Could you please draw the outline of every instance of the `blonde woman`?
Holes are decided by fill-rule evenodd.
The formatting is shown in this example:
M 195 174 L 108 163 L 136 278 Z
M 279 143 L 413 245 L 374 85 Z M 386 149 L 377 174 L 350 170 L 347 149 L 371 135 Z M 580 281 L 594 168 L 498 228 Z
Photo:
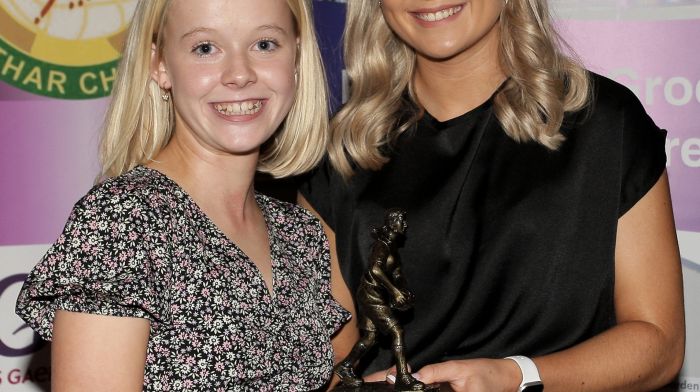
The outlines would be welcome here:
M 366 229 L 379 223 L 386 207 L 405 208 L 410 228 L 401 255 L 404 275 L 416 298 L 414 312 L 405 315 L 405 350 L 417 378 L 426 383 L 441 382 L 458 391 L 588 391 L 649 391 L 670 382 L 681 366 L 684 354 L 684 322 L 681 272 L 665 167 L 664 137 L 629 90 L 603 77 L 588 72 L 566 55 L 549 18 L 547 0 L 354 0 L 348 2 L 344 54 L 351 85 L 350 99 L 334 118 L 328 158 L 301 188 L 300 202 L 324 218 L 336 269 L 348 287 L 337 295 L 347 307 L 364 271 L 371 240 Z M 391 363 L 391 350 L 383 350 L 365 362 L 367 379 L 383 378 Z M 338 336 L 338 342 L 356 340 L 358 331 L 348 324 Z M 411 385 L 409 378 L 396 383 Z M 347 369 L 338 369 L 348 379 Z
M 130 28 L 101 147 L 104 179 L 77 203 L 61 236 L 31 273 L 20 294 L 16 311 L 43 337 L 52 341 L 52 390 L 57 391 L 230 391 L 306 391 L 324 387 L 332 375 L 333 353 L 330 337 L 349 316 L 331 297 L 328 243 L 318 220 L 300 208 L 255 193 L 252 180 L 257 169 L 279 177 L 301 173 L 316 164 L 325 150 L 327 116 L 323 73 L 307 0 L 205 0 L 140 0 Z

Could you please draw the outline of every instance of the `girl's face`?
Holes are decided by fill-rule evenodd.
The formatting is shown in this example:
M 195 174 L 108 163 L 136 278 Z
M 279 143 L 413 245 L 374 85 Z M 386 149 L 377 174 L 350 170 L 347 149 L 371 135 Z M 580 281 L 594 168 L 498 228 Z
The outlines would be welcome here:
M 174 137 L 185 137 L 194 147 L 218 154 L 233 154 L 238 155 L 257 154 L 261 145 L 275 132 L 290 110 L 295 95 L 295 63 L 297 40 L 293 16 L 286 2 L 281 0 L 173 0 L 168 12 L 164 35 L 162 58 L 153 60 L 153 77 L 161 87 L 171 90 L 176 116 Z
M 415 50 L 418 56 L 434 60 L 446 60 L 464 54 L 477 51 L 481 47 L 485 45 L 497 45 L 497 39 L 498 20 L 505 0 L 383 0 L 381 8 L 386 22 L 389 26 L 404 42 Z

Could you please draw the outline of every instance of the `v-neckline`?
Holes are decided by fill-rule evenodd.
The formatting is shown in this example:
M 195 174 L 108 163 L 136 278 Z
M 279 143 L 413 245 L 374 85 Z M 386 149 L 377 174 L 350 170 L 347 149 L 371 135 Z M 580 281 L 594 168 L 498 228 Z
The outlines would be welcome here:
M 239 254 L 245 262 L 246 266 L 252 270 L 257 281 L 257 285 L 262 289 L 264 296 L 272 300 L 276 299 L 277 285 L 278 281 L 277 264 L 278 259 L 276 241 L 276 235 L 272 220 L 269 214 L 268 206 L 265 202 L 266 196 L 254 191 L 255 200 L 263 216 L 266 227 L 270 260 L 271 285 L 268 286 L 261 270 L 249 256 L 231 239 L 222 231 L 219 227 L 202 209 L 185 189 L 174 180 L 159 170 L 142 165 L 137 166 L 137 168 L 142 168 L 154 173 L 168 182 L 179 190 L 184 196 L 187 201 L 203 221 L 222 242 Z

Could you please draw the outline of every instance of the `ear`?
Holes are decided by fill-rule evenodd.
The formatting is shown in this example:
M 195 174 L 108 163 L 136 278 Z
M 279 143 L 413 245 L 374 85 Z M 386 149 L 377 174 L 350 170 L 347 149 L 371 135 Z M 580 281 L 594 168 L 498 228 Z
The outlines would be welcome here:
M 155 81 L 161 88 L 166 90 L 171 88 L 172 84 L 171 84 L 168 72 L 164 62 L 162 58 L 158 54 L 158 50 L 155 43 L 152 43 L 151 48 L 151 58 L 150 65 L 151 79 Z

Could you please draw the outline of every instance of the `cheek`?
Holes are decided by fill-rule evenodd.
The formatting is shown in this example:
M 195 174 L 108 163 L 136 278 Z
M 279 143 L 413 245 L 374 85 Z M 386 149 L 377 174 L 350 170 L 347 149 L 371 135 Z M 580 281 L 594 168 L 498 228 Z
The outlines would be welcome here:
M 272 64 L 266 64 L 266 66 L 261 68 L 258 74 L 259 82 L 263 81 L 270 89 L 274 91 L 283 102 L 292 101 L 296 90 L 295 74 L 295 67 L 294 63 L 285 61 Z
M 406 39 L 406 27 L 402 26 L 409 23 L 406 21 L 402 21 L 396 17 L 394 13 L 390 11 L 384 11 L 384 20 L 386 24 L 389 28 L 391 30 L 396 34 L 403 39 Z
M 214 69 L 214 65 L 202 64 L 188 66 L 181 69 L 176 69 L 171 72 L 172 78 L 171 82 L 173 87 L 174 94 L 181 96 L 195 97 L 206 93 L 220 81 L 218 70 Z
M 419 49 L 427 40 L 432 39 L 428 35 L 434 32 L 430 30 L 426 31 L 418 27 L 413 17 L 407 14 L 398 14 L 391 12 L 386 12 L 384 16 L 384 20 L 391 31 L 410 47 L 414 49 Z

